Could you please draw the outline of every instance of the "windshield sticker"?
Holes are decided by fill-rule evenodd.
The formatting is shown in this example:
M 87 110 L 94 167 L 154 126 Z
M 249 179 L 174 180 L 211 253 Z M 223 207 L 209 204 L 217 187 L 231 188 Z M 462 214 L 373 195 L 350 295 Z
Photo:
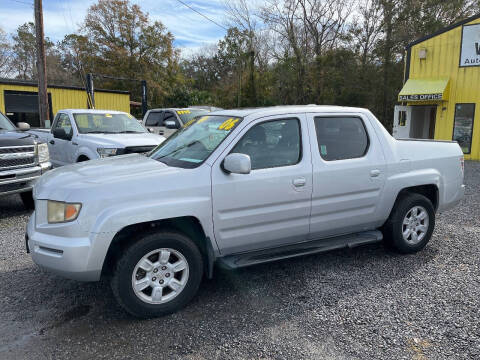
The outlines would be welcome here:
M 223 130 L 227 131 L 231 130 L 240 119 L 238 118 L 229 118 L 229 119 L 222 123 L 218 128 L 218 130 Z
M 113 116 L 110 114 L 105 114 L 105 117 L 111 118 Z
M 189 114 L 191 113 L 190 110 L 178 110 L 177 113 L 178 115 Z
M 194 118 L 190 120 L 186 123 L 185 123 L 183 127 L 185 128 L 193 124 L 196 120 L 196 118 Z
M 326 145 L 321 145 L 320 147 L 320 151 L 322 156 L 326 156 L 327 154 L 327 149 Z
M 210 117 L 208 116 L 202 116 L 197 122 L 197 124 L 203 123 L 205 121 Z

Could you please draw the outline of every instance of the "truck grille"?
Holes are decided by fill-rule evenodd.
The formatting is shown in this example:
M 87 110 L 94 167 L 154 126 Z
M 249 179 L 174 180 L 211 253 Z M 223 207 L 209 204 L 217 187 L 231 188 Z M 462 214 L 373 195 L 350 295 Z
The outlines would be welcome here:
M 17 168 L 31 166 L 35 165 L 36 160 L 35 157 L 35 146 L 20 146 L 18 147 L 6 147 L 0 148 L 0 170 L 3 170 Z
M 22 189 L 26 187 L 27 186 L 27 182 L 18 182 L 20 183 L 3 184 L 5 185 L 0 184 L 0 193 L 8 192 L 13 191 L 17 191 Z
M 125 148 L 123 153 L 125 154 L 138 153 L 147 153 L 151 151 L 152 149 L 156 147 L 157 146 L 135 146 L 133 147 L 127 147 Z
M 20 146 L 18 147 L 0 147 L 0 154 L 23 153 L 24 152 L 34 152 L 35 150 L 34 146 Z

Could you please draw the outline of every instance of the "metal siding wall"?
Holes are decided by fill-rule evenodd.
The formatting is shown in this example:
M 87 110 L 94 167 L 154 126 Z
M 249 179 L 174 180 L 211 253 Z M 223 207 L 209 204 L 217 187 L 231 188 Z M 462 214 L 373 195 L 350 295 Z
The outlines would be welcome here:
M 129 94 L 122 94 L 99 92 L 95 92 L 95 99 L 96 109 L 109 110 L 113 110 L 122 111 L 130 114 L 130 98 Z
M 465 159 L 480 159 L 480 67 L 459 67 L 459 63 L 462 32 L 462 25 L 447 32 L 425 41 L 412 47 L 412 52 L 410 68 L 410 77 L 416 79 L 425 79 L 446 78 L 450 78 L 450 93 L 448 102 L 443 102 L 438 106 L 435 133 L 435 139 L 452 140 L 455 111 L 455 104 L 460 103 L 475 103 L 476 107 L 472 140 L 472 147 L 470 155 L 465 155 Z M 423 48 L 427 49 L 427 58 L 421 61 L 418 56 L 418 51 Z M 476 24 L 480 23 L 480 18 L 469 23 L 470 24 Z
M 61 109 L 87 109 L 87 97 L 86 92 L 82 90 L 55 88 L 48 88 L 48 92 L 51 93 L 52 101 L 52 111 L 54 116 Z M 129 94 L 124 94 L 100 92 L 95 92 L 96 107 L 97 109 L 122 111 L 130 113 L 130 98 Z M 38 88 L 34 86 L 22 86 L 6 84 L 0 84 L 0 111 L 5 113 L 4 90 L 28 91 L 33 92 L 37 92 Z

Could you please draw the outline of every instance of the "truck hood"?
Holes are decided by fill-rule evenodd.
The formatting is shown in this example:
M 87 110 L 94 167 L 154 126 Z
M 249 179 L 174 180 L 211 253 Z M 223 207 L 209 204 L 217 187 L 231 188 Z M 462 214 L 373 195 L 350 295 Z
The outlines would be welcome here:
M 35 198 L 63 201 L 68 200 L 72 196 L 81 201 L 84 196 L 101 198 L 103 194 L 111 194 L 117 191 L 124 192 L 127 188 L 132 191 L 137 187 L 145 189 L 145 185 L 149 178 L 156 178 L 155 182 L 149 183 L 155 188 L 161 181 L 160 177 L 169 174 L 173 176 L 187 170 L 179 168 L 170 167 L 153 159 L 137 154 L 131 154 L 95 160 L 65 166 L 51 170 L 41 177 L 36 183 L 34 189 Z
M 8 130 L 0 130 L 0 147 L 15 146 L 26 146 L 34 144 L 34 138 L 28 133 L 22 131 Z
M 100 147 L 123 148 L 133 146 L 150 146 L 157 145 L 161 143 L 165 140 L 165 137 L 159 135 L 148 133 L 143 133 L 139 134 L 82 134 L 78 136 L 84 141 L 90 141 Z

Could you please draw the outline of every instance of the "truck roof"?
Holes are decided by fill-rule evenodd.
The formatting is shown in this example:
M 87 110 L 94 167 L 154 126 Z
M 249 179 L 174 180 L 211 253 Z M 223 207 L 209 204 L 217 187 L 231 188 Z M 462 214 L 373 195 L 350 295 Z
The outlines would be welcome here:
M 62 109 L 57 112 L 62 112 L 71 114 L 80 113 L 102 114 L 104 113 L 115 114 L 125 114 L 125 112 L 113 110 L 108 110 L 90 109 Z
M 367 112 L 368 110 L 360 108 L 326 105 L 288 105 L 286 106 L 277 106 L 253 108 L 222 110 L 212 112 L 211 115 L 221 115 L 243 117 L 251 115 L 262 115 L 266 116 L 273 115 L 278 115 L 292 113 L 325 112 L 323 113 L 342 112 L 346 113 L 351 112 Z

